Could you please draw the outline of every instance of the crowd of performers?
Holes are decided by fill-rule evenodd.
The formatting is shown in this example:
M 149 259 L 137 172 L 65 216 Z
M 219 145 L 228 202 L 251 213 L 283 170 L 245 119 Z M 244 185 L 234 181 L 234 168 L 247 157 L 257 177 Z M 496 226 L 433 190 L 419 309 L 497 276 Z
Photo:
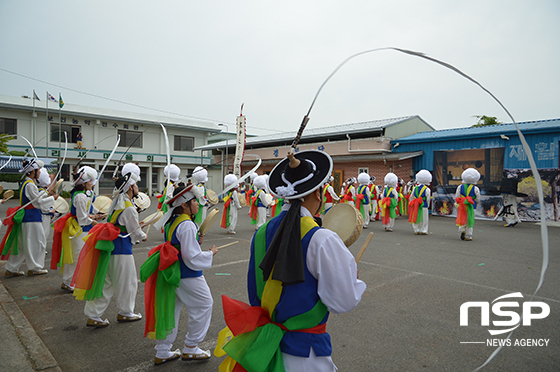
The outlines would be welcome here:
M 227 356 L 219 371 L 242 371 L 255 365 L 268 366 L 266 370 L 306 371 L 310 370 L 335 371 L 336 367 L 331 359 L 332 347 L 326 328 L 329 312 L 344 313 L 358 305 L 367 285 L 358 278 L 355 259 L 335 232 L 318 226 L 317 217 L 326 215 L 336 203 L 350 203 L 361 213 L 364 229 L 372 221 L 381 220 L 385 231 L 392 232 L 396 216 L 408 214 L 414 233 L 421 236 L 428 233 L 431 173 L 426 170 L 418 171 L 414 181 L 406 184 L 393 173 L 386 174 L 383 185 L 375 186 L 375 178 L 363 173 L 346 181 L 340 194 L 333 189 L 332 160 L 325 152 L 309 150 L 290 155 L 279 163 L 269 175 L 251 174 L 251 182 L 244 188 L 234 174 L 225 176 L 221 225 L 228 234 L 235 234 L 239 210 L 244 205 L 250 206 L 249 214 L 256 231 L 252 240 L 247 286 L 250 305 L 223 295 L 224 316 L 228 327 L 221 332 L 215 354 Z M 25 161 L 21 171 L 26 177 L 20 188 L 20 206 L 8 209 L 4 223 L 9 228 L 1 244 L 2 259 L 7 260 L 5 276 L 14 277 L 26 275 L 20 269 L 25 261 L 28 276 L 48 274 L 45 265 L 47 236 L 54 229 L 50 270 L 61 270 L 61 289 L 70 292 L 79 300 L 84 300 L 87 327 L 104 328 L 111 323 L 103 316 L 113 296 L 118 310 L 117 322 L 134 322 L 144 318 L 134 309 L 139 280 L 131 246 L 148 238 L 142 227 L 150 222 L 140 222 L 135 202 L 141 170 L 133 163 L 124 164 L 115 184 L 112 201 L 107 213 L 100 213 L 95 207 L 94 185 L 100 177 L 95 169 L 84 165 L 74 174 L 69 213 L 61 216 L 53 212 L 53 205 L 58 196 L 41 160 Z M 165 242 L 150 250 L 148 259 L 139 268 L 140 280 L 145 283 L 145 335 L 155 340 L 155 365 L 177 359 L 200 360 L 211 358 L 210 350 L 201 350 L 198 345 L 207 336 L 214 302 L 202 270 L 209 269 L 218 250 L 215 245 L 205 251 L 200 247 L 204 240 L 197 227 L 205 218 L 208 207 L 206 184 L 208 177 L 205 168 L 197 167 L 186 184 L 180 180 L 180 168 L 172 164 L 163 171 L 169 181 L 159 200 L 159 208 L 163 215 L 153 226 L 163 232 Z M 463 184 L 457 188 L 456 197 L 459 212 L 457 222 L 461 239 L 472 240 L 475 208 L 480 195 L 477 183 L 481 175 L 470 167 L 463 174 Z M 181 349 L 172 350 L 178 331 L 180 312 L 184 305 L 188 314 L 188 329 Z

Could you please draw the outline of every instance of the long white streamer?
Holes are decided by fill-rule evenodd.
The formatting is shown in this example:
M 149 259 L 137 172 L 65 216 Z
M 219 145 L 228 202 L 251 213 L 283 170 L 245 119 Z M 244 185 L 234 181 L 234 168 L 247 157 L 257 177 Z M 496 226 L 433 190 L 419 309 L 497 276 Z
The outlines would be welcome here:
M 541 178 L 532 154 L 532 151 L 519 128 L 514 118 L 502 103 L 487 89 L 478 82 L 468 75 L 452 65 L 429 56 L 423 53 L 394 47 L 385 47 L 365 51 L 352 55 L 339 64 L 321 85 L 313 100 L 306 116 L 307 118 L 317 98 L 322 89 L 325 85 L 339 69 L 349 61 L 354 58 L 364 54 L 385 50 L 392 50 L 428 60 L 445 67 L 457 73 L 478 86 L 495 100 L 506 113 L 514 124 L 529 162 L 531 170 L 535 179 L 540 206 L 542 251 L 543 258 L 539 283 L 530 299 L 533 299 L 542 286 L 549 261 L 549 249 L 548 232 L 546 220 L 546 214 L 544 206 L 544 198 Z M 474 372 L 478 371 L 484 367 L 502 350 L 503 346 L 499 346 L 488 358 L 483 364 L 475 369 Z M 512 331 L 507 338 L 508 340 L 515 331 Z M 520 319 L 519 323 L 523 322 Z

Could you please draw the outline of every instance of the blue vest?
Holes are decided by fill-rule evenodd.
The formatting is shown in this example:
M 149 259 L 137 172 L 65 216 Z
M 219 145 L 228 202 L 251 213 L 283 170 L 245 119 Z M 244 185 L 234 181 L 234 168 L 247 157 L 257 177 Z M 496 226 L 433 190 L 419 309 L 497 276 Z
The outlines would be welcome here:
M 428 207 L 426 195 L 427 186 L 423 185 L 422 186 L 418 185 L 417 187 L 416 185 L 413 193 L 414 193 L 415 198 L 422 198 L 424 204 L 423 205 L 424 209 Z
M 473 208 L 476 209 L 477 207 L 476 196 L 475 187 L 477 186 L 473 186 L 468 196 L 466 192 L 467 191 L 467 187 L 471 185 L 469 184 L 461 184 L 460 187 L 460 195 L 464 197 L 469 196 L 473 199 L 474 203 Z
M 122 215 L 122 211 L 117 217 L 116 223 L 114 223 L 116 227 L 120 228 L 121 231 L 118 238 L 113 241 L 114 245 L 114 249 L 111 254 L 114 255 L 133 255 L 132 248 L 132 242 L 130 237 L 122 238 L 121 236 L 127 235 L 128 233 L 125 226 L 120 224 L 119 222 Z M 117 212 L 119 211 L 114 211 Z
M 75 196 L 80 193 L 87 195 L 85 191 L 76 191 L 72 194 L 70 204 L 70 212 L 74 218 L 77 218 L 77 215 L 76 208 L 73 203 L 74 199 Z M 89 225 L 83 226 L 82 229 L 83 232 L 89 232 L 92 228 L 93 227 L 90 223 Z M 90 214 L 93 213 L 93 203 L 95 200 L 95 195 L 91 200 L 89 212 Z
M 364 196 L 363 201 L 362 199 L 362 204 L 369 204 L 369 199 L 367 195 L 367 191 L 366 191 L 368 187 L 367 185 L 362 185 L 358 187 L 358 192 L 359 194 L 363 194 Z
M 314 227 L 302 238 L 302 249 L 305 271 L 305 282 L 284 287 L 278 304 L 275 310 L 275 322 L 282 323 L 293 316 L 305 313 L 314 307 L 319 300 L 318 291 L 318 282 L 311 274 L 307 268 L 306 258 L 310 240 L 319 227 Z M 281 351 L 288 354 L 301 357 L 308 357 L 310 348 L 313 347 L 314 351 L 317 356 L 330 356 L 332 353 L 332 347 L 329 333 L 316 334 L 301 332 L 294 332 L 286 331 L 280 344 Z M 261 306 L 256 290 L 255 275 L 254 266 L 255 268 L 254 256 L 255 248 L 253 239 L 251 246 L 251 257 L 249 265 L 248 280 L 248 289 L 250 304 L 253 306 Z M 282 220 L 288 212 L 284 210 L 281 214 L 269 221 L 266 227 L 266 248 L 268 248 Z M 321 324 L 327 323 L 329 313 L 328 312 L 320 323 Z
M 256 194 L 257 200 L 257 208 L 266 208 L 262 202 L 260 196 L 260 195 L 265 192 L 262 190 L 257 190 L 255 196 Z
M 34 207 L 32 203 L 25 208 L 24 217 L 22 222 L 42 222 L 42 213 L 40 209 Z M 19 191 L 20 195 L 20 205 L 24 205 L 30 202 L 30 200 L 26 195 L 25 191 L 28 185 L 34 181 L 26 179 L 22 184 Z
M 196 271 L 191 269 L 186 266 L 182 258 L 181 251 L 180 243 L 177 237 L 177 227 L 171 232 L 171 241 L 170 239 L 171 244 L 178 249 L 178 257 L 180 265 L 181 273 L 181 279 L 186 278 L 199 277 L 203 275 L 203 271 L 201 270 Z M 179 215 L 175 215 L 170 221 L 166 227 L 165 235 L 166 241 L 170 240 L 168 238 L 171 226 L 175 220 Z M 185 223 L 192 223 L 196 229 L 196 224 L 191 220 L 185 220 L 178 225 Z

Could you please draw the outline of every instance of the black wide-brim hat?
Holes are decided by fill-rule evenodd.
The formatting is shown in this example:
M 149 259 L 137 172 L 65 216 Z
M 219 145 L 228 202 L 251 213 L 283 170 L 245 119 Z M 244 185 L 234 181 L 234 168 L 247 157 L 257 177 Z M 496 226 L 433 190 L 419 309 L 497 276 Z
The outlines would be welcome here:
M 305 150 L 297 153 L 293 156 L 301 162 L 296 168 L 289 168 L 290 161 L 288 157 L 284 159 L 276 165 L 269 175 L 267 182 L 268 187 L 270 191 L 274 196 L 288 200 L 300 198 L 309 194 L 315 190 L 320 186 L 328 182 L 332 171 L 333 165 L 331 157 L 325 152 L 317 150 Z

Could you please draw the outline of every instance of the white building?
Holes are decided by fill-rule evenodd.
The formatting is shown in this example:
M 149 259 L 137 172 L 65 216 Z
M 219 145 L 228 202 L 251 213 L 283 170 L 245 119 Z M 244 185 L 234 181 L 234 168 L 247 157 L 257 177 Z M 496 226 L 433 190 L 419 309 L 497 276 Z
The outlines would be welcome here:
M 0 133 L 13 134 L 18 136 L 8 143 L 9 150 L 30 151 L 29 146 L 22 136 L 32 142 L 39 157 L 54 158 L 64 157 L 64 134 L 59 137 L 59 129 L 68 134 L 68 146 L 66 158 L 62 171 L 62 178 L 69 181 L 73 167 L 83 157 L 82 165 L 88 165 L 100 170 L 116 144 L 117 136 L 121 136 L 120 143 L 98 186 L 101 194 L 109 193 L 113 187 L 112 174 L 116 164 L 130 145 L 130 149 L 124 156 L 123 161 L 136 163 L 141 169 L 140 190 L 150 194 L 163 190 L 164 182 L 163 169 L 167 163 L 165 138 L 159 123 L 163 124 L 167 129 L 172 161 L 182 169 L 181 176 L 185 175 L 199 165 L 210 166 L 208 186 L 215 190 L 221 190 L 221 181 L 220 166 L 211 166 L 212 158 L 204 151 L 193 149 L 207 144 L 209 135 L 222 131 L 215 123 L 188 119 L 174 118 L 73 105 L 66 102 L 60 111 L 56 102 L 47 102 L 43 99 L 39 101 L 28 98 L 13 97 L 0 95 Z M 82 149 L 76 148 L 80 131 L 83 137 Z

